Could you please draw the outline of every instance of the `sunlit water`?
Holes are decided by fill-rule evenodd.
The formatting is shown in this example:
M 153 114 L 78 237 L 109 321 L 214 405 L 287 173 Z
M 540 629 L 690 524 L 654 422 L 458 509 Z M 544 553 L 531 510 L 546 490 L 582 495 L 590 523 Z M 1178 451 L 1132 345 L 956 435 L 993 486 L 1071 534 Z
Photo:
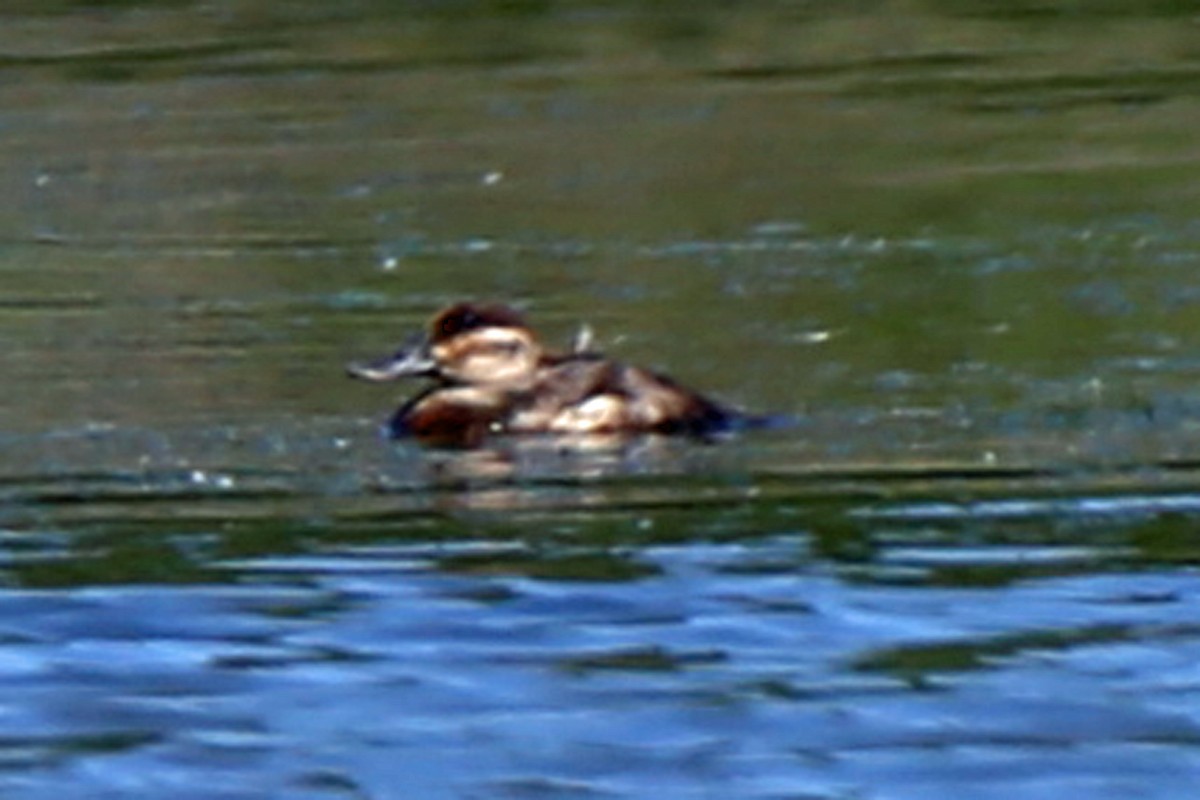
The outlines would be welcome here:
M 11 13 L 0 28 L 4 105 L 0 115 L 0 371 L 0 796 L 19 798 L 797 798 L 831 800 L 1191 797 L 1200 785 L 1200 401 L 1200 235 L 1191 11 L 1160 2 L 1142 12 L 1054 3 L 820 11 L 784 3 L 636 11 L 621 4 L 467 7 L 248 3 L 52 5 Z M 436 452 L 380 436 L 396 395 L 343 380 L 344 361 L 387 351 L 445 302 L 480 296 L 516 302 L 555 343 L 590 322 L 604 349 L 793 424 L 717 442 L 500 440 L 477 452 Z
M 1196 783 L 1199 726 L 1200 588 L 1195 579 L 1197 495 L 1190 466 L 1084 471 L 960 464 L 801 463 L 799 437 L 745 438 L 717 445 L 645 441 L 603 452 L 563 452 L 551 443 L 507 443 L 490 452 L 434 454 L 382 441 L 372 423 L 315 419 L 260 428 L 156 432 L 98 428 L 37 437 L 40 468 L 13 468 L 5 487 L 7 589 L 0 597 L 3 632 L 3 788 L 13 796 L 352 797 L 641 797 L 660 790 L 679 797 L 907 797 L 1185 796 Z M 154 463 L 115 468 L 130 453 L 151 453 Z

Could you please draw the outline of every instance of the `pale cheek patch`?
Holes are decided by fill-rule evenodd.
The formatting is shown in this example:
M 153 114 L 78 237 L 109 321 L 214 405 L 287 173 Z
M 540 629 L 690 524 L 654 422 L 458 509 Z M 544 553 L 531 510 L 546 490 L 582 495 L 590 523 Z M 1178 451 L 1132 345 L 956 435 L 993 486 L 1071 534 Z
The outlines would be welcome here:
M 433 353 L 444 374 L 466 382 L 482 384 L 510 383 L 527 379 L 537 363 L 537 349 L 527 333 L 516 329 L 496 328 L 476 331 L 435 346 Z
M 527 344 L 529 339 L 527 335 L 517 329 L 507 328 L 485 328 L 469 334 L 468 340 L 484 346 L 518 346 Z

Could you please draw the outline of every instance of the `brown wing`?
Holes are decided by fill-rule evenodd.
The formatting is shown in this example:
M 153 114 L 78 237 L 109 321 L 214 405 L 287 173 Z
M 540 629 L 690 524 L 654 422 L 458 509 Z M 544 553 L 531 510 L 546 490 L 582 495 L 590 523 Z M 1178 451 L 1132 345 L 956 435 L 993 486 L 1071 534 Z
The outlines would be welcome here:
M 628 398 L 630 415 L 641 429 L 665 433 L 689 433 L 698 435 L 715 432 L 729 427 L 733 416 L 732 412 L 700 394 L 682 386 L 667 376 L 637 367 L 623 367 L 619 373 L 620 392 Z
M 706 434 L 728 427 L 732 413 L 717 404 L 657 373 L 586 354 L 579 354 L 561 359 L 549 366 L 512 421 L 514 430 L 572 430 L 680 433 Z

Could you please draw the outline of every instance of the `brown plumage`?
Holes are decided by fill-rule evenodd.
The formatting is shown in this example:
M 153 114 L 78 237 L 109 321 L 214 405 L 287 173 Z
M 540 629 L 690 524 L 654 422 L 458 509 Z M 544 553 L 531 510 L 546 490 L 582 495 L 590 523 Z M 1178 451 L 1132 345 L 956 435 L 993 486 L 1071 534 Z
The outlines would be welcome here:
M 349 365 L 350 375 L 375 382 L 416 375 L 433 379 L 434 384 L 405 403 L 390 420 L 389 429 L 394 437 L 412 436 L 428 443 L 457 446 L 475 446 L 494 433 L 588 434 L 660 433 L 705 436 L 727 430 L 745 417 L 653 371 L 620 363 L 589 351 L 581 341 L 571 353 L 548 354 L 517 312 L 505 306 L 461 303 L 443 310 L 433 319 L 425 336 L 413 341 L 388 358 L 377 362 Z

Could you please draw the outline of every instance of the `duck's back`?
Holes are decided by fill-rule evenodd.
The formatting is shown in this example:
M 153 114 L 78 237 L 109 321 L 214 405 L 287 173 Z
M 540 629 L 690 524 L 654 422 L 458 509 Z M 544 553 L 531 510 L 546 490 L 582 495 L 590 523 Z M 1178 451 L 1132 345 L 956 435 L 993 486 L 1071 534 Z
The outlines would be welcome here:
M 706 434 L 728 428 L 734 413 L 698 394 L 682 387 L 669 378 L 654 372 L 589 354 L 574 354 L 547 363 L 530 391 L 514 410 L 506 427 L 514 431 L 541 431 L 559 433 L 595 433 L 648 432 Z

